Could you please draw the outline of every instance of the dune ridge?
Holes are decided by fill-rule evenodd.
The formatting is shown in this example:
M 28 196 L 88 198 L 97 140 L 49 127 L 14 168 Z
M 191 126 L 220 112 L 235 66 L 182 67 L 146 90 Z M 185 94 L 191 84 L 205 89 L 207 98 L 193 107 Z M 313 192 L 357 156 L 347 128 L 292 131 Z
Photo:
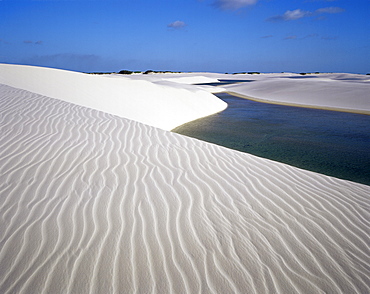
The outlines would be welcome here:
M 148 79 L 138 79 L 134 76 L 122 75 L 91 75 L 77 72 L 32 66 L 5 64 L 0 64 L 0 83 L 32 92 L 49 97 L 102 111 L 137 121 L 166 130 L 170 130 L 187 122 L 216 113 L 225 109 L 227 104 L 201 87 L 174 82 L 160 83 L 154 83 Z M 206 79 L 200 76 L 200 80 Z
M 369 230 L 370 187 L 318 174 L 172 133 L 128 119 L 5 85 L 0 85 L 0 267 L 0 293 L 370 293 Z

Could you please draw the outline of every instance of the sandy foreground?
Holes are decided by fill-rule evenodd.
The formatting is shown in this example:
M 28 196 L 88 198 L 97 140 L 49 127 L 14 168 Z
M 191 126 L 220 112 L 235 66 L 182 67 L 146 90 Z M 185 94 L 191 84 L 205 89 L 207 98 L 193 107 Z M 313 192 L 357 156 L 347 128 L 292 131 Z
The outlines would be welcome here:
M 0 66 L 0 293 L 370 293 L 369 227 L 370 217 L 370 187 L 303 170 L 180 135 L 94 107 L 81 105 L 81 97 L 70 95 L 76 102 L 61 99 L 61 88 L 51 97 L 41 93 L 50 91 L 52 81 L 44 80 L 35 91 L 30 91 L 26 74 L 20 82 L 15 71 L 8 75 Z M 72 81 L 79 94 L 92 92 L 79 86 L 79 74 L 72 79 L 69 72 L 59 71 L 59 79 L 52 83 L 67 85 Z M 179 81 L 145 81 L 154 89 L 182 91 Z M 186 99 L 189 92 L 201 99 L 211 99 L 202 90 L 185 84 L 191 80 L 182 79 Z M 46 78 L 38 67 L 34 72 Z M 113 103 L 107 94 L 105 104 Z M 151 100 L 150 91 L 145 99 Z M 166 127 L 174 124 L 168 120 Z M 121 77 L 110 77 L 115 81 Z

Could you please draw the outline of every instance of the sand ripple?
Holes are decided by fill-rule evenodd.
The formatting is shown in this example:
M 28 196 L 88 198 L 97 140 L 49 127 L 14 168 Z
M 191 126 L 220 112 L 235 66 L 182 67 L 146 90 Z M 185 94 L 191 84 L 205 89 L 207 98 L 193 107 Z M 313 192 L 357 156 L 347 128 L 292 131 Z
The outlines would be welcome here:
M 0 293 L 370 293 L 369 225 L 370 187 L 320 175 L 168 132 L 129 120 L 10 87 L 0 85 Z

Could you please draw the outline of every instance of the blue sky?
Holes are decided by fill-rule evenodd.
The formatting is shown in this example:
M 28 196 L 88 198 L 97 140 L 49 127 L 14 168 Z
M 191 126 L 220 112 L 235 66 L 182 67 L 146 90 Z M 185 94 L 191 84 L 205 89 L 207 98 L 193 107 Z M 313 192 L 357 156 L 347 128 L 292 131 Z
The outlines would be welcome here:
M 0 62 L 45 66 L 80 71 L 118 71 L 122 69 L 139 70 L 206 71 L 231 73 L 245 71 L 274 72 L 335 72 L 370 73 L 370 0 L 122 0 L 118 1 L 106 0 L 40 0 L 36 1 L 0 0 Z

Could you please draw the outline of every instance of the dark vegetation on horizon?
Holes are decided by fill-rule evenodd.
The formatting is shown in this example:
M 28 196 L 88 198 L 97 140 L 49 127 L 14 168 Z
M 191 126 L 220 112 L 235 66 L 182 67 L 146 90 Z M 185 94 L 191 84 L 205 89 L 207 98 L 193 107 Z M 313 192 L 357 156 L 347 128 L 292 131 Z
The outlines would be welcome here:
M 165 73 L 183 73 L 185 72 L 177 71 L 158 71 L 152 70 L 140 71 L 122 70 L 118 72 L 90 72 L 86 74 L 94 74 L 98 75 L 109 74 L 121 74 L 130 75 L 134 73 L 148 74 Z M 256 74 L 260 74 L 260 72 L 234 72 L 236 73 L 232 73 L 232 75 L 241 74 L 251 74 L 249 75 Z M 226 73 L 224 74 L 228 74 L 230 73 Z
M 167 73 L 183 73 L 185 72 L 177 71 L 156 71 L 154 70 L 138 71 L 122 70 L 118 72 L 85 72 L 88 74 L 102 75 L 107 74 L 119 74 L 130 75 L 135 73 L 136 74 L 148 74 Z M 243 74 L 250 74 L 248 75 L 260 74 L 260 72 L 233 72 L 235 73 L 231 73 L 232 75 Z M 299 75 L 305 75 L 316 74 L 320 74 L 320 72 L 300 72 Z M 368 75 L 370 75 L 370 73 L 365 74 Z M 226 72 L 225 74 L 230 74 Z M 282 72 L 280 73 L 284 73 L 286 72 Z
M 126 70 L 122 70 L 118 72 L 90 72 L 86 74 L 90 74 L 100 75 L 107 74 L 117 74 L 130 75 L 134 73 L 139 74 L 139 73 L 143 74 L 160 73 L 181 73 L 183 72 L 167 71 L 159 71 L 149 70 L 142 72 L 144 71 L 134 71 Z
M 233 75 L 240 74 L 260 74 L 260 72 L 235 72 L 237 73 L 232 73 Z M 227 72 L 226 74 L 228 74 Z

